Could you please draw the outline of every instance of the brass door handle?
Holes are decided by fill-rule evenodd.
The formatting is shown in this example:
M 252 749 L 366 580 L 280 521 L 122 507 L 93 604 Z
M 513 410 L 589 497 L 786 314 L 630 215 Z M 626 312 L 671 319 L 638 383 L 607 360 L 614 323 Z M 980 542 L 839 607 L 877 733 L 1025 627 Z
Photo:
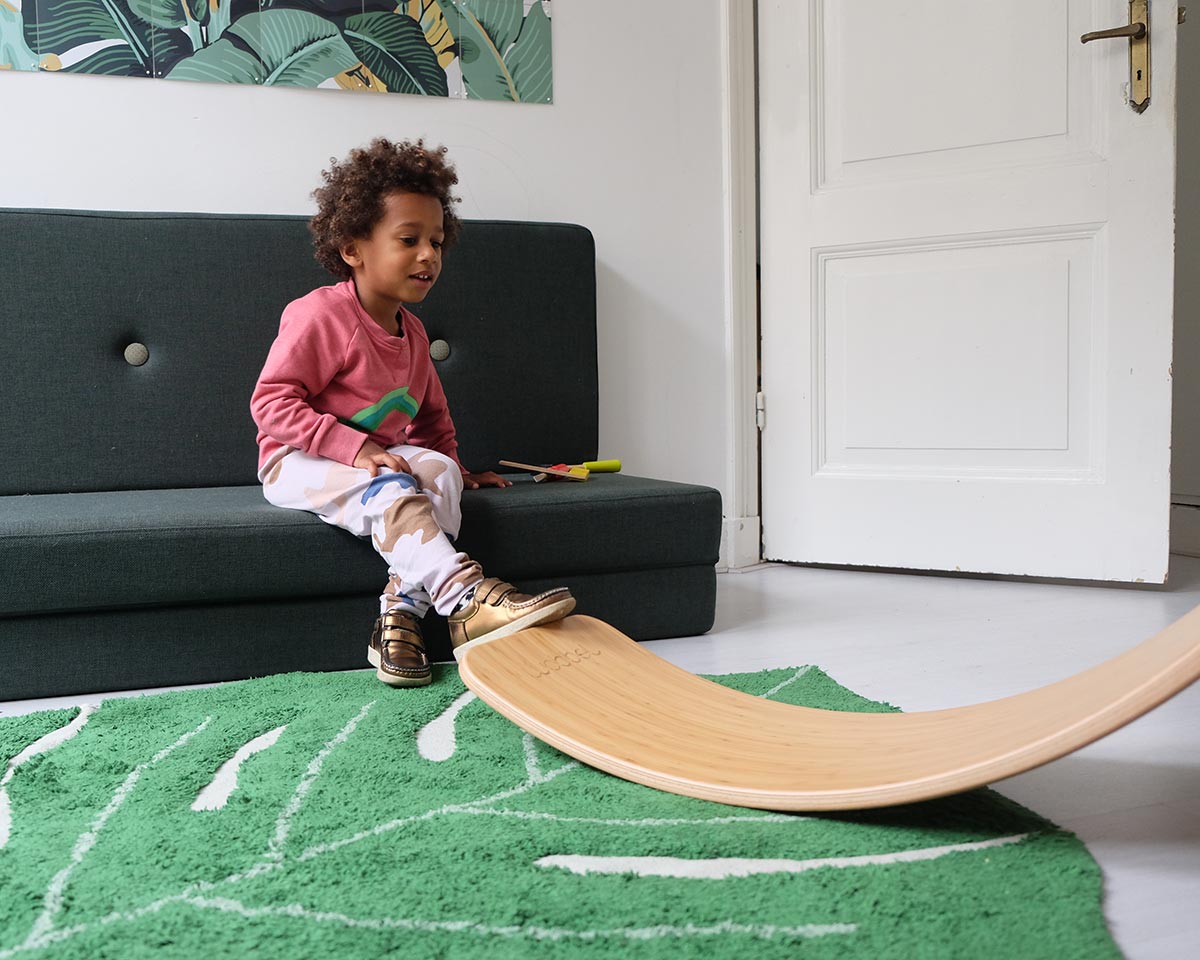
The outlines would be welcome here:
M 1130 75 L 1128 103 L 1136 112 L 1141 113 L 1148 107 L 1150 100 L 1150 52 L 1149 9 L 1148 0 L 1129 0 L 1129 25 L 1105 30 L 1090 32 L 1081 36 L 1081 43 L 1104 39 L 1128 39 L 1130 52 Z
M 1095 40 L 1115 38 L 1121 38 L 1142 39 L 1146 33 L 1146 25 L 1141 22 L 1106 30 L 1087 33 L 1081 36 L 1081 43 L 1087 43 Z

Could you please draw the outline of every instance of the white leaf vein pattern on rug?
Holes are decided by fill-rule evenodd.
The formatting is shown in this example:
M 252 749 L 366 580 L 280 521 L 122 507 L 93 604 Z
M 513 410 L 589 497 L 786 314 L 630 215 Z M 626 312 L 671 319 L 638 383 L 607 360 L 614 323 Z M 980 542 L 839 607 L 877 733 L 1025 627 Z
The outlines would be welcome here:
M 66 889 L 72 874 L 83 862 L 98 840 L 100 833 L 112 817 L 128 799 L 144 772 L 164 759 L 206 728 L 211 721 L 211 717 L 206 717 L 198 726 L 179 737 L 175 742 L 159 751 L 154 757 L 137 765 L 117 789 L 109 803 L 88 828 L 76 841 L 72 850 L 70 862 L 54 876 L 43 898 L 43 907 L 24 943 L 17 949 L 24 950 L 41 948 L 49 943 L 54 933 L 54 920 L 63 907 Z
M 461 713 L 476 697 L 454 683 L 452 671 L 426 693 L 365 700 L 378 689 L 351 674 L 266 679 L 233 689 L 164 694 L 165 714 L 109 703 L 85 730 L 93 706 L 8 760 L 0 787 L 13 793 L 19 819 L 0 861 L 0 888 L 15 874 L 32 890 L 44 890 L 40 905 L 0 904 L 0 960 L 36 953 L 72 940 L 72 955 L 122 954 L 124 938 L 144 940 L 146 925 L 187 954 L 182 939 L 228 929 L 213 924 L 252 925 L 289 949 L 336 943 L 342 956 L 433 955 L 455 951 L 474 957 L 518 958 L 536 943 L 558 958 L 608 945 L 602 956 L 620 956 L 636 942 L 673 954 L 690 941 L 713 958 L 792 956 L 802 940 L 821 939 L 830 956 L 851 956 L 868 942 L 894 942 L 888 924 L 913 924 L 907 945 L 924 944 L 929 931 L 916 925 L 926 898 L 952 899 L 965 883 L 992 913 L 1012 901 L 1030 858 L 1052 847 L 1069 854 L 1062 875 L 1089 877 L 1093 864 L 1078 840 L 986 791 L 943 808 L 925 823 L 919 810 L 857 822 L 733 808 L 664 793 L 609 777 L 546 746 L 488 709 Z M 209 879 L 196 879 L 193 856 L 132 867 L 120 859 L 120 884 L 112 885 L 111 854 L 128 848 L 134 825 L 156 816 L 149 837 L 192 833 L 202 844 L 229 836 L 237 844 L 238 824 L 255 823 Z M 825 695 L 830 709 L 864 709 L 863 703 L 813 667 L 731 679 L 799 702 Z M 358 872 L 399 885 L 383 898 L 355 898 L 352 887 L 323 882 L 348 855 Z M 457 864 L 470 868 L 471 898 L 442 902 L 405 897 L 406 884 L 438 887 L 440 870 L 455 891 L 465 882 Z M 396 872 L 396 852 L 415 838 L 431 838 L 418 856 L 439 864 L 431 880 Z M 305 704 L 305 711 L 267 733 L 240 709 L 265 690 L 255 710 Z M 1095 872 L 1094 899 L 1083 918 L 1099 949 L 1088 956 L 1108 956 Z M 51 817 L 32 791 L 40 779 L 65 806 Z M 183 774 L 190 786 L 177 805 L 159 814 L 156 807 Z M 256 779 L 252 804 L 230 803 L 249 768 Z M 114 777 L 89 794 L 74 787 L 105 767 Z M 75 738 L 72 746 L 12 777 L 18 766 Z M 74 808 L 78 811 L 69 833 L 45 833 Z M 1046 897 L 1054 924 L 1062 924 L 1063 899 Z M 1013 928 L 1003 916 L 984 928 L 988 938 Z M 245 729 L 242 746 L 230 755 L 229 729 Z M 959 941 L 941 956 L 980 955 Z M 455 757 L 453 778 L 429 766 Z M 612 905 L 581 914 L 578 903 L 599 904 L 607 894 Z M 929 886 L 932 868 L 948 875 L 936 891 Z M 631 884 L 671 893 L 643 898 Z M 146 730 L 141 739 L 123 736 L 132 722 Z M 21 831 L 21 810 L 39 811 Z M 373 903 L 403 904 L 397 909 L 352 906 Z M 904 879 L 922 870 L 920 884 Z
M 57 747 L 76 736 L 97 708 L 97 704 L 85 704 L 68 724 L 46 734 L 28 746 L 8 761 L 6 770 L 0 781 L 0 850 L 7 845 L 11 832 L 11 806 L 6 786 L 12 779 L 17 768 L 34 757 Z
M 454 754 L 456 747 L 455 723 L 458 715 L 464 707 L 476 699 L 476 695 L 469 690 L 458 697 L 436 718 L 420 729 L 417 736 L 418 751 L 422 757 L 433 762 L 442 762 L 449 759 Z
M 540 867 L 565 869 L 576 874 L 631 874 L 644 877 L 666 877 L 713 880 L 776 873 L 799 873 L 826 868 L 841 869 L 933 860 L 953 853 L 972 852 L 1021 842 L 1031 834 L 1021 834 L 984 841 L 868 855 L 798 860 L 763 858 L 726 858 L 692 859 L 669 857 L 606 857 L 582 855 L 550 855 L 534 862 Z
M 256 737 L 245 744 L 228 760 L 218 769 L 212 781 L 200 791 L 190 808 L 194 811 L 209 811 L 224 808 L 237 785 L 237 775 L 242 765 L 248 758 L 273 746 L 286 728 L 286 723 Z

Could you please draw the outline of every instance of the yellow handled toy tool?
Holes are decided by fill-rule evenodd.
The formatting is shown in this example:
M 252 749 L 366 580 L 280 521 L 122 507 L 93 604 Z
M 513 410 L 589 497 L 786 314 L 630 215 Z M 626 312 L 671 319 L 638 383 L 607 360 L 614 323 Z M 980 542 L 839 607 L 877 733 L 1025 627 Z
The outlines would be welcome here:
M 609 459 L 607 460 L 587 461 L 580 465 L 591 472 L 600 473 L 620 472 L 622 467 L 622 462 L 618 459 Z
M 534 472 L 534 482 L 540 482 L 551 477 L 556 477 L 581 481 L 587 480 L 591 472 L 620 472 L 622 461 L 615 459 L 597 461 L 589 461 L 575 465 L 557 464 L 549 467 L 538 466 L 505 460 L 498 461 L 502 465 Z

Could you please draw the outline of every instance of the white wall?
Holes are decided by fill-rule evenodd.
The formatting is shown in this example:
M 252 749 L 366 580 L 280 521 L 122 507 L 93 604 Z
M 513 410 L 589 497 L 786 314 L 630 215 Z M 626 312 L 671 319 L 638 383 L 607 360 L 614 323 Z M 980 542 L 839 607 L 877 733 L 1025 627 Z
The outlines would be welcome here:
M 1196 171 L 1200 163 L 1200 38 L 1194 36 L 1198 24 L 1188 23 L 1178 31 L 1178 134 L 1176 228 L 1176 268 L 1173 437 L 1172 452 L 1172 492 L 1174 501 L 1200 504 L 1200 275 L 1196 260 L 1200 247 L 1200 190 L 1196 189 Z
M 593 230 L 597 245 L 600 372 L 600 455 L 623 458 L 628 472 L 713 485 L 727 496 L 727 392 L 722 180 L 721 30 L 718 4 L 668 0 L 622 7 L 585 0 L 561 0 L 553 5 L 554 105 L 546 106 L 435 100 L 430 98 L 5 72 L 0 75 L 0 95 L 5 107 L 0 206 L 221 212 L 309 213 L 320 169 L 376 134 L 445 143 L 458 167 L 463 216 L 577 222 Z

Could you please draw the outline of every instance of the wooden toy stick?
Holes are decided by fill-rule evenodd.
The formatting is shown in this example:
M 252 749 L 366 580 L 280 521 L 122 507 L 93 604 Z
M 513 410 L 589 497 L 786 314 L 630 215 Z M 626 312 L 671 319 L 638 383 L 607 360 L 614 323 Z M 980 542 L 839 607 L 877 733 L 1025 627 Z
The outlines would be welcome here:
M 587 480 L 587 471 L 581 475 L 572 473 L 568 470 L 559 470 L 547 467 L 539 466 L 504 460 L 500 460 L 499 463 L 505 466 L 531 471 L 538 473 L 562 477 L 575 480 Z
M 1200 679 L 1200 606 L 1138 647 L 1067 679 L 1015 696 L 971 706 L 917 713 L 850 713 L 793 706 L 745 694 L 695 676 L 654 655 L 602 621 L 580 615 L 456 649 L 461 679 L 484 701 L 526 731 L 579 760 L 626 779 L 671 792 L 729 804 L 777 810 L 811 811 L 876 807 L 914 802 L 964 791 L 1029 770 L 1070 753 L 1122 727 Z

